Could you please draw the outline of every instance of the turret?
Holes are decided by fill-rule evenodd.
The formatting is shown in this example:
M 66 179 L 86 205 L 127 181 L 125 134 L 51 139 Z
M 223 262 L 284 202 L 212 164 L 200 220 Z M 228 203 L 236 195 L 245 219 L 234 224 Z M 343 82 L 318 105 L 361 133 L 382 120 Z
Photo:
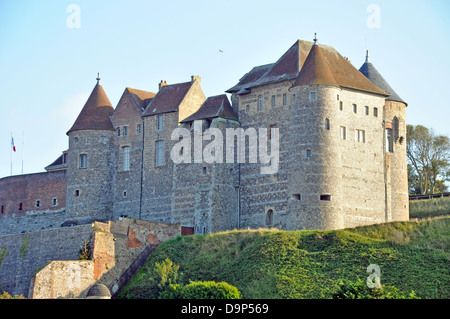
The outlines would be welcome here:
M 104 90 L 99 82 L 101 78 L 97 77 L 97 83 L 72 127 L 67 133 L 69 139 L 67 181 L 67 223 L 83 223 L 95 220 L 106 220 L 111 218 L 112 202 L 111 189 L 113 152 L 112 154 L 113 141 L 115 130 L 111 122 L 110 117 L 114 110 Z
M 359 70 L 363 74 L 374 84 L 385 91 L 389 94 L 386 98 L 384 114 L 384 139 L 386 192 L 386 221 L 402 221 L 409 220 L 409 205 L 406 148 L 406 110 L 407 104 L 392 88 L 369 60 L 369 52 L 366 50 L 366 60 Z
M 314 39 L 314 43 L 290 91 L 292 102 L 290 110 L 292 148 L 291 152 L 289 186 L 289 193 L 293 195 L 289 202 L 289 213 L 287 225 L 288 229 L 302 228 L 311 229 L 334 229 L 343 228 L 344 220 L 340 205 L 342 198 L 340 193 L 341 171 L 340 154 L 333 137 L 339 134 L 339 127 L 336 119 L 338 110 L 336 106 L 336 97 L 340 91 L 339 87 L 316 39 Z

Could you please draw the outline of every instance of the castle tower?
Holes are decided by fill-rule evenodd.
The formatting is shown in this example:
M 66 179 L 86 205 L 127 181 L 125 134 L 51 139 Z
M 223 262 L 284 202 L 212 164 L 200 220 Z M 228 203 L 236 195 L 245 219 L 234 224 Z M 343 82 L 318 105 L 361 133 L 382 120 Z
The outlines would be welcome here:
M 191 192 L 192 203 L 194 208 L 194 215 L 191 222 L 195 233 L 206 233 L 222 231 L 238 228 L 239 222 L 238 206 L 239 202 L 239 163 L 226 163 L 226 131 L 229 127 L 234 130 L 239 127 L 238 118 L 231 106 L 226 95 L 209 96 L 199 109 L 199 110 L 180 122 L 183 127 L 190 129 L 191 141 L 191 150 L 196 151 L 196 144 L 200 142 L 194 140 L 196 135 L 201 136 L 201 149 L 202 161 L 190 164 L 178 164 L 174 166 L 174 192 L 180 194 L 184 191 L 185 196 L 175 196 L 175 205 L 181 207 L 181 203 L 186 201 L 186 192 Z M 189 185 L 187 191 L 185 185 Z
M 289 165 L 288 193 L 293 195 L 288 202 L 288 215 L 286 229 L 336 229 L 344 227 L 344 219 L 341 204 L 343 197 L 341 193 L 341 155 L 335 141 L 335 136 L 339 134 L 339 128 L 337 118 L 339 110 L 336 106 L 336 97 L 341 91 L 320 48 L 316 39 L 290 91 L 292 102 L 290 109 L 290 134 L 291 145 Z
M 369 53 L 367 50 L 365 63 L 361 67 L 359 71 L 377 86 L 385 91 L 390 95 L 386 97 L 384 112 L 385 155 L 386 203 L 386 221 L 402 221 L 409 220 L 409 205 L 406 150 L 406 111 L 407 103 L 401 99 L 369 60 Z
M 111 191 L 113 155 L 112 149 L 115 130 L 111 122 L 110 118 L 114 110 L 103 88 L 99 83 L 101 78 L 97 77 L 97 83 L 75 122 L 67 133 L 69 140 L 67 178 L 67 197 L 66 201 L 67 223 L 75 222 L 84 223 L 93 220 L 104 220 L 111 219 L 112 209 L 112 198 Z

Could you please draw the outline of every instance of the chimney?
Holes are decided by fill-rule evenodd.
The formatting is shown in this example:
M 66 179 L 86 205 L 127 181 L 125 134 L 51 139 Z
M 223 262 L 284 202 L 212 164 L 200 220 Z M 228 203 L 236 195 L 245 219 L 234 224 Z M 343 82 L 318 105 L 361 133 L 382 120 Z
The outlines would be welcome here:
M 191 83 L 195 83 L 193 82 L 198 81 L 200 85 L 201 81 L 201 77 L 200 76 L 196 76 L 192 75 L 191 78 Z
M 162 87 L 167 85 L 167 81 L 160 80 L 162 81 L 159 83 L 159 91 L 160 91 Z

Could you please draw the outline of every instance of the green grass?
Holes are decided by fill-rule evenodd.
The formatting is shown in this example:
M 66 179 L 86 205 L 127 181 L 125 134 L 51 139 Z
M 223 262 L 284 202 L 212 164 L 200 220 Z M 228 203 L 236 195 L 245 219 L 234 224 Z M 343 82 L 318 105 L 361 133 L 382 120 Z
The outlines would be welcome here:
M 443 197 L 441 198 L 430 199 L 422 200 L 418 200 L 410 201 L 409 207 L 410 211 L 410 218 L 424 218 L 440 216 L 445 215 L 450 215 L 450 197 Z
M 378 264 L 381 270 L 381 284 L 396 287 L 403 293 L 415 292 L 420 298 L 450 298 L 449 248 L 450 244 L 450 216 L 418 222 L 398 222 L 333 231 L 283 231 L 271 229 L 245 230 L 203 235 L 178 237 L 164 243 L 154 252 L 132 280 L 119 294 L 119 298 L 151 298 L 154 283 L 152 279 L 155 262 L 161 262 L 167 257 L 180 266 L 181 283 L 188 283 L 192 281 L 224 281 L 240 289 L 243 298 L 331 298 L 332 294 L 337 291 L 342 281 L 355 281 L 359 278 L 365 281 L 370 274 L 366 271 L 369 264 Z

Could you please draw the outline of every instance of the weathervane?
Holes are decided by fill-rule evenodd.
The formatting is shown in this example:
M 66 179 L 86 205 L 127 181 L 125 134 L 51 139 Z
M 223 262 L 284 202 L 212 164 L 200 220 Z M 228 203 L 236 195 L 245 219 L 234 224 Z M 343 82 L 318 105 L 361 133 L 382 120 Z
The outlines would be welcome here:
M 313 40 L 314 40 L 314 44 L 316 44 L 317 40 L 318 40 L 315 32 L 315 36 Z
M 99 72 L 96 79 L 97 80 L 97 84 L 99 84 L 100 79 Z

